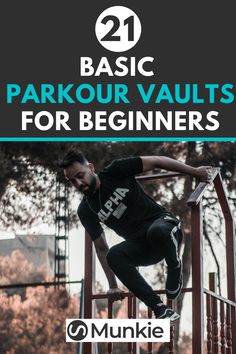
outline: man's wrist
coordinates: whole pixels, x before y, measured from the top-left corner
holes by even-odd
[[[189,165],[189,170],[188,174],[191,176],[196,177],[198,176],[198,172],[197,168],[193,167],[190,167]]]

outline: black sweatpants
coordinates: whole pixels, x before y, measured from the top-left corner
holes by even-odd
[[[157,303],[160,303],[160,298],[154,291],[141,275],[136,268],[138,266],[146,266],[155,264],[165,259],[169,269],[177,267],[179,263],[178,247],[182,240],[182,233],[179,227],[179,220],[171,215],[165,215],[153,221],[142,237],[134,240],[126,240],[110,248],[107,257],[108,264],[114,273],[120,280],[131,292],[148,306],[153,309]]]

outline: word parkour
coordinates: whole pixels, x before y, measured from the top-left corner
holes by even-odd
[[[78,131],[89,131],[93,130],[102,131],[111,130],[118,131],[127,130],[132,131],[136,130],[159,131],[163,130],[172,131],[188,131],[201,130],[216,131],[220,126],[220,117],[219,108],[233,103],[235,99],[235,89],[233,84],[227,83],[223,84],[213,83],[204,84],[190,83],[179,84],[153,83],[147,84],[139,83],[133,84],[131,88],[127,84],[115,83],[100,83],[96,84],[86,83],[76,84],[72,83],[66,84],[60,83],[56,84],[44,83],[36,85],[32,84],[20,85],[16,83],[6,85],[6,104],[23,104],[25,109],[21,113],[22,122],[21,129],[25,131],[33,124],[39,131],[47,131],[51,129],[59,130],[71,130],[70,121],[71,117],[69,112],[64,110],[64,106],[79,105],[79,109],[76,114],[77,126]],[[47,110],[50,105],[64,105],[62,110]],[[44,110],[32,110],[32,104],[38,107],[46,106]],[[204,113],[199,110],[200,105],[204,109]],[[132,107],[139,107],[139,110],[133,110]],[[27,103],[31,109],[27,111]],[[161,108],[161,110],[155,110],[155,107]],[[213,110],[208,110],[211,105]]]

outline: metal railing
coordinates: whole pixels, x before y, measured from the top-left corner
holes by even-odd
[[[192,297],[193,330],[193,354],[204,354],[204,292],[205,292],[203,284],[203,241],[202,218],[202,198],[208,186],[208,183],[200,183],[190,197],[187,203],[191,208],[191,219],[192,241],[192,282],[193,286]],[[234,304],[236,304],[235,275],[235,229],[233,218],[221,177],[219,168],[215,168],[213,171],[213,177],[212,179],[225,221],[226,251],[227,279],[227,300],[230,300]],[[236,328],[236,317],[235,306],[231,306],[230,312],[232,328]],[[236,337],[233,335],[232,342],[232,348],[234,354],[236,351]],[[219,354],[215,347],[212,352],[207,352],[210,354]],[[226,354],[230,354],[229,350]]]
[[[204,293],[206,298],[206,318],[207,324],[206,328],[207,332],[207,354],[217,353],[226,354],[234,354],[235,352],[233,345],[233,335],[235,331],[235,324],[232,320],[232,312],[236,310],[236,303],[231,301],[216,294],[216,273],[209,273],[209,289],[211,290],[204,289]]]
[[[236,306],[235,283],[235,235],[234,222],[219,170],[218,168],[214,168],[212,182],[215,188],[225,220],[226,230],[227,280],[227,300],[216,295],[214,291],[205,289],[203,285],[203,242],[202,219],[202,198],[209,184],[203,182],[199,183],[187,202],[191,209],[192,259],[192,288],[183,288],[182,292],[192,292],[192,326],[193,330],[192,343],[192,354],[204,354],[204,294],[206,294],[208,315],[207,320],[208,335],[207,348],[207,354],[219,354],[216,344],[216,320],[211,314],[213,310],[210,304],[214,304],[214,301],[219,301],[224,303],[221,308],[225,306],[226,316],[226,336],[223,335],[223,329],[221,329],[221,354],[232,354],[236,353],[236,336],[232,336],[232,329],[236,327],[236,321],[235,310]],[[85,292],[84,297],[84,318],[94,318],[94,300],[103,298],[108,300],[108,318],[112,318],[112,304],[109,300],[107,294],[95,294],[94,288],[95,280],[95,255],[93,251],[91,239],[87,233],[85,236],[85,271],[84,288]],[[138,310],[136,298],[130,293],[125,293],[128,300],[127,310],[128,318],[137,318]],[[136,178],[140,180],[152,180],[162,178],[182,176],[180,173],[170,172],[166,173],[142,176]],[[139,349],[137,343],[127,343],[127,353],[132,354],[139,354]],[[171,325],[171,339],[169,345],[169,354],[174,354],[174,327]],[[84,343],[83,354],[92,354],[92,343]],[[108,354],[112,353],[112,343],[108,343],[107,352]],[[148,343],[148,354],[153,353],[152,348],[152,343]],[[223,328],[223,311],[221,317],[221,328]],[[164,291],[157,291],[158,295],[164,293]],[[150,309],[148,315],[149,319],[151,315]],[[175,304],[170,303],[170,307]],[[210,329],[214,327],[214,331]]]

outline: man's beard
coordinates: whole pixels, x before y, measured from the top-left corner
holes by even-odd
[[[96,179],[96,175],[93,173],[91,173],[90,178],[90,182],[88,186],[88,188],[83,191],[83,194],[87,196],[94,194],[96,190],[97,181]]]

